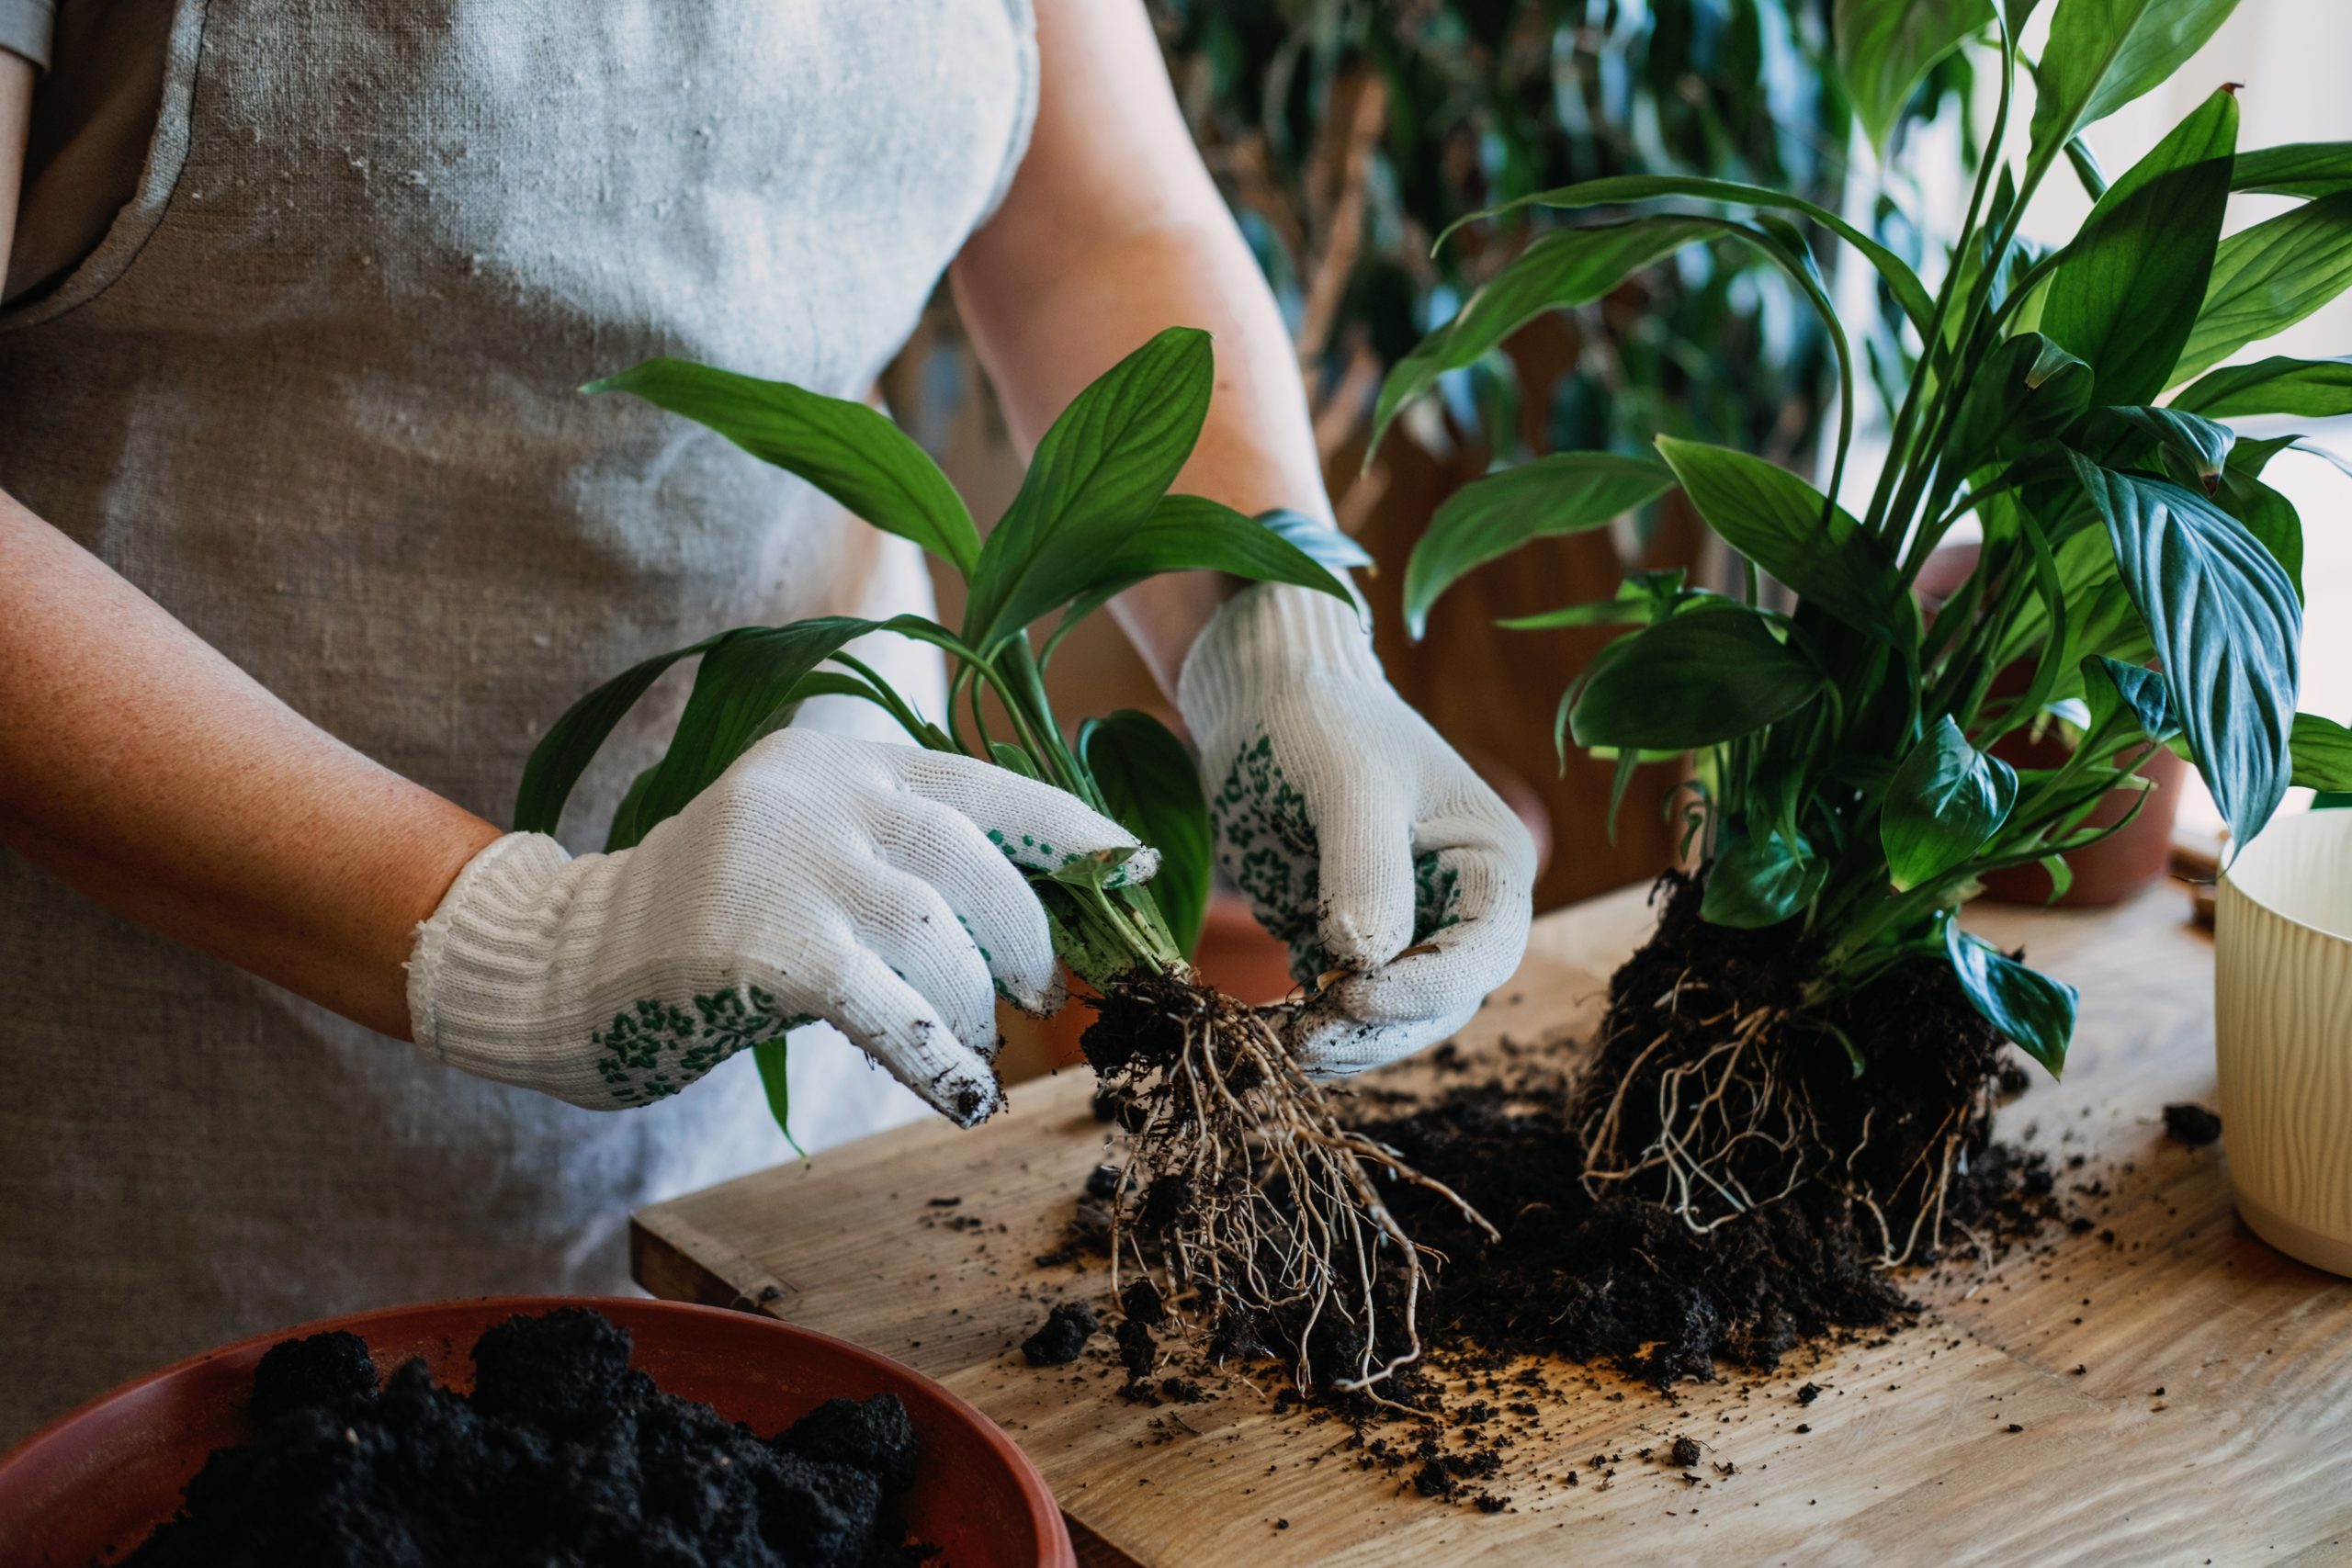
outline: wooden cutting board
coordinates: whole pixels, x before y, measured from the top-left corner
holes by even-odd
[[[1272,1415],[1268,1398],[1236,1382],[1205,1404],[1150,1410],[1123,1404],[1100,1362],[1034,1370],[1016,1350],[1054,1301],[1103,1291],[1104,1270],[1040,1269],[1104,1143],[1083,1072],[1019,1088],[1011,1112],[967,1134],[937,1124],[899,1131],[645,1210],[632,1230],[637,1277],[655,1294],[753,1309],[852,1338],[917,1366],[986,1410],[1024,1446],[1057,1493],[1088,1562],[1166,1564],[1698,1563],[2352,1563],[2352,1284],[2293,1264],[2253,1238],[2232,1215],[2222,1146],[2192,1150],[2164,1138],[2159,1109],[2178,1100],[2214,1104],[2210,941],[2190,927],[2181,888],[2163,886],[2121,909],[2081,913],[1972,908],[1970,928],[2082,987],[2083,1019],[2064,1083],[2041,1082],[2004,1113],[2004,1133],[2086,1162],[2063,1178],[2094,1229],[2060,1233],[1986,1272],[1974,1263],[1907,1281],[1928,1308],[1914,1329],[1668,1398],[1605,1373],[1566,1400],[1544,1402],[1541,1437],[1509,1450],[1511,1510],[1492,1516],[1432,1503],[1352,1462],[1343,1426]],[[1577,1041],[1590,1028],[1605,975],[1647,929],[1638,888],[1541,919],[1525,964],[1461,1038],[1472,1055],[1501,1039]],[[1707,1445],[1699,1485],[1634,1455],[1685,1433]],[[1625,1455],[1605,1490],[1589,1473],[1595,1452]]]

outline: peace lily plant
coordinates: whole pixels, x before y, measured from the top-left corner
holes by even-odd
[[[1668,571],[1630,575],[1613,597],[1508,624],[1629,627],[1574,678],[1558,708],[1559,739],[1615,760],[1620,796],[1637,761],[1696,753],[1688,818],[1705,859],[1698,928],[1660,929],[1692,987],[1664,999],[1619,987],[1583,1123],[1588,1186],[1624,1184],[1706,1228],[1822,1176],[1871,1209],[1890,1261],[1932,1247],[1951,1172],[1984,1140],[1990,1057],[1950,1041],[1936,1014],[1871,1004],[1939,965],[1990,1027],[2058,1074],[2075,1017],[2075,991],[1965,932],[1955,914],[1991,871],[2040,862],[2063,891],[2068,854],[2117,829],[2092,818],[2165,745],[2196,763],[2239,843],[2259,832],[2290,784],[2352,785],[2352,733],[2297,708],[2302,545],[2297,511],[2262,476],[2295,435],[2240,440],[2224,418],[2352,413],[2352,361],[2279,358],[2216,366],[2313,312],[2352,281],[2352,143],[2241,150],[2236,85],[2220,85],[2148,154],[2109,184],[2083,138],[2097,122],[2173,75],[2231,12],[2235,0],[2059,0],[2038,62],[2018,51],[2032,0],[1838,0],[1838,59],[1860,124],[1879,144],[1925,73],[1953,49],[1984,49],[2000,90],[1963,220],[1933,284],[1836,212],[1776,190],[1702,178],[1596,179],[1510,203],[1584,215],[1546,231],[1392,373],[1378,400],[1378,426],[1541,312],[1594,302],[1634,274],[1690,246],[1746,246],[1797,283],[1837,346],[1841,402],[1825,487],[1737,450],[1661,436],[1654,453],[1564,452],[1487,475],[1442,507],[1409,561],[1404,600],[1415,632],[1450,583],[1531,538],[1598,527],[1676,489],[1741,561],[1744,587],[1719,594]],[[1858,365],[1815,260],[1833,243],[1871,271],[1916,334],[1883,466],[1868,487],[1849,484]],[[2071,241],[2046,250],[2020,235],[2028,203],[2064,169],[2096,201]],[[1974,570],[1930,618],[1913,588],[1932,551],[1971,516],[1983,538]],[[2018,769],[1987,753],[2004,736],[2056,729],[2072,744],[2059,766]],[[2233,191],[2294,197],[2291,210],[2225,236]],[[2003,155],[2026,80],[2033,101],[2022,162]],[[1720,979],[1754,959],[1785,983]],[[1793,595],[1784,610],[1758,590],[1768,574]]]
[[[873,525],[912,540],[956,571],[969,590],[960,628],[911,614],[879,621],[841,615],[730,630],[642,662],[582,698],[548,733],[529,761],[517,800],[517,829],[552,833],[572,787],[624,716],[673,664],[698,659],[692,690],[662,760],[638,777],[616,811],[607,848],[625,849],[686,805],[810,696],[848,696],[877,705],[922,748],[978,759],[1069,792],[1158,851],[1159,869],[1148,885],[1126,876],[1130,851],[1081,854],[1004,842],[1043,903],[1057,954],[1102,997],[1087,1051],[1122,1105],[1129,1139],[1113,1256],[1169,1278],[1213,1315],[1346,1326],[1340,1386],[1365,1387],[1414,1358],[1422,1259],[1378,1197],[1374,1172],[1419,1181],[1391,1150],[1340,1124],[1330,1100],[1295,1061],[1284,1034],[1301,1007],[1250,1008],[1198,983],[1186,959],[1205,916],[1212,873],[1211,818],[1184,746],[1151,716],[1128,710],[1087,721],[1069,739],[1047,699],[1043,675],[1070,629],[1117,594],[1163,571],[1211,570],[1351,596],[1339,572],[1368,559],[1343,534],[1295,513],[1251,518],[1197,496],[1167,493],[1201,433],[1215,378],[1206,333],[1163,331],[1081,392],[1041,440],[1019,492],[985,539],[952,485],[921,447],[867,405],[674,359],[652,360],[587,389],[630,393],[693,420],[818,487]],[[939,648],[952,669],[946,711],[921,714],[848,645],[879,631]],[[755,1044],[755,1057],[779,1122],[789,1112],[782,1037]],[[1302,1388],[1313,1378],[1303,1326],[1292,1350]],[[989,722],[991,694],[1010,725],[1001,734]]]

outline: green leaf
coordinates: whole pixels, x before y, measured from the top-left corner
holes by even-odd
[[[1295,520],[1279,528],[1199,496],[1164,495],[1141,521],[1083,559],[1034,577],[1009,611],[1023,626],[1062,605],[1043,600],[1074,581],[1079,582],[1046,647],[1053,649],[1069,630],[1119,593],[1156,575],[1182,570],[1216,570],[1256,581],[1277,581],[1317,590],[1353,603],[1349,588],[1317,556],[1340,563],[1367,556],[1342,533],[1294,513],[1279,514]],[[1315,546],[1312,553],[1298,541]]]
[[[516,831],[555,834],[571,791],[619,721],[662,673],[683,660],[701,654],[735,633],[727,633],[645,660],[582,696],[548,729],[526,761],[514,810]],[[640,776],[628,794],[635,798],[650,781]]]
[[[2089,732],[2103,732],[2115,717],[2128,716],[2140,733],[2152,742],[2164,743],[2181,729],[2162,675],[2142,665],[2132,665],[2101,656],[2091,656],[2081,661],[2089,712]]]
[[[2216,489],[2237,437],[2228,426],[2169,407],[2135,405],[2096,409],[2070,438],[2078,450],[2110,468],[2152,468],[2161,457],[2178,469],[2185,469],[2209,495]]]
[[[1080,725],[1077,752],[1101,792],[1110,815],[1160,854],[1160,866],[1149,888],[1179,948],[1189,955],[1195,946],[1205,918],[1213,877],[1211,823],[1195,764],[1181,741],[1160,721],[1140,711],[1123,709]]]
[[[1911,749],[1890,781],[1881,818],[1881,840],[1893,886],[1905,892],[1935,879],[1968,862],[2007,818],[2017,796],[2017,775],[2010,764],[1973,749],[1948,714]]]
[[[2237,0],[2059,0],[2035,78],[2037,89],[2030,137],[2032,163],[2045,167],[2068,141],[2094,123],[2171,77],[2199,49],[2234,8]]]
[[[1891,638],[1898,634],[1898,616],[1907,609],[1894,564],[1883,547],[1841,509],[1826,508],[1823,496],[1802,479],[1771,463],[1728,448],[1660,436],[1657,445],[1703,520],[1735,549],[1812,604],[1866,634]]]
[[[1423,636],[1430,609],[1444,590],[1471,570],[1503,556],[1532,538],[1574,533],[1599,527],[1657,497],[1675,484],[1673,472],[1655,458],[1604,452],[1572,452],[1550,456],[1486,476],[1457,490],[1438,508],[1408,560],[1403,594],[1406,621],[1413,637]]]
[[[2253,474],[2233,465],[2222,473],[2214,500],[2222,509],[2246,527],[2276,560],[2294,589],[2299,604],[2305,599],[2301,576],[2305,547],[2300,516],[2291,502]]]
[[[1797,212],[1836,233],[1868,259],[1887,285],[1910,322],[1924,334],[1928,330],[1934,314],[1933,300],[1911,266],[1877,241],[1833,211],[1802,197],[1758,186],[1713,178],[1681,175],[1632,175],[1608,176],[1529,195],[1455,220],[1440,234],[1438,243],[1469,222],[1491,219],[1531,205],[1564,211],[1672,197]]]
[[[2244,192],[2264,192],[2314,198],[2352,188],[2352,141],[2287,144],[2240,153],[2233,175],[2233,189]]]
[[[1956,413],[1946,442],[1944,462],[1951,471],[1968,475],[1992,461],[2015,459],[2038,444],[2069,427],[2089,404],[2094,377],[2088,365],[2052,339],[2038,333],[2024,333],[2005,340],[1986,355]]]
[[[1883,0],[1836,0],[1833,26],[1838,59],[1856,114],[1874,146],[1883,153],[1894,128],[1922,79],[1939,60],[1995,21],[1988,0],[1916,0],[1892,5]]]
[[[1503,618],[1495,624],[1509,630],[1537,630],[1595,625],[1646,625],[1668,615],[1687,603],[1721,596],[1684,589],[1685,573],[1682,569],[1629,573],[1612,597],[1521,617]]]
[[[1333,572],[1373,567],[1374,558],[1362,545],[1331,523],[1293,509],[1276,508],[1257,514],[1251,521],[1277,535]]]
[[[820,617],[775,628],[744,628],[723,637],[703,655],[691,693],[663,756],[637,807],[633,820],[639,836],[680,811],[751,746],[783,721],[798,700],[795,688],[815,667],[854,638],[876,628],[877,623],[855,617]]]
[[[1945,923],[1946,952],[1970,1003],[2000,1032],[2028,1053],[2055,1077],[2062,1077],[2076,1012],[2079,994],[2075,987],[2030,969],[1996,951],[1988,943],[1962,931],[1956,919]]]
[[[753,1045],[753,1057],[773,1119],[796,1154],[805,1159],[807,1156],[794,1138],[789,1127],[790,1090],[787,1073],[788,1045],[786,1037],[762,1042]]]
[[[1206,415],[1215,379],[1209,334],[1192,328],[1170,328],[1154,337],[1076,396],[1041,440],[1020,491],[981,550],[967,614],[965,640],[985,655],[1099,580],[1102,557],[1148,518],[1191,453]]]
[[[1573,691],[1567,708],[1568,728],[1578,745],[1676,751],[1712,745],[1757,730],[1812,702],[1826,682],[1822,674],[1803,654],[1775,637],[1765,616],[1728,604],[1674,615],[1605,648]]]
[[[795,473],[877,528],[911,539],[969,579],[982,552],[976,526],[951,483],[924,451],[884,415],[861,402],[822,396],[786,383],[766,381],[677,359],[659,357],[582,389],[589,392],[625,391],[702,423],[763,460]]]
[[[1777,924],[1805,909],[1826,881],[1828,866],[1800,834],[1793,848],[1774,832],[1754,839],[1726,829],[1711,866],[1702,903],[1702,918],[1712,924],[1740,929],[1758,929]]]
[[[2226,88],[2212,95],[2100,197],[2050,280],[2040,330],[2093,366],[2096,400],[2112,404],[2143,404],[2164,389],[2190,333],[2214,264],[2227,197],[2239,117],[2235,97]]]
[[[2267,548],[2243,525],[2195,491],[2170,483],[2108,470],[2076,456],[2072,458],[2085,490],[2106,522],[2122,581],[2154,641],[2173,698],[2202,773],[2237,841],[2249,842],[2275,810],[2288,784],[2288,739],[2298,688],[2301,615],[2293,585]]]
[[[1427,392],[1444,372],[1471,365],[1531,320],[1552,310],[1588,303],[1607,294],[1631,275],[1686,245],[1725,236],[1727,224],[1720,219],[1668,216],[1546,231],[1479,288],[1446,325],[1431,333],[1389,372],[1375,407],[1371,450],[1376,450],[1390,423],[1407,404]]]
[[[2173,397],[2170,408],[2212,419],[2277,414],[2324,418],[2352,413],[2352,356],[2315,360],[2274,355],[2256,362],[2216,368]]]
[[[2352,792],[2352,729],[2320,716],[2298,713],[2291,729],[2292,784],[2328,793]]]
[[[1028,779],[1038,780],[1041,775],[1029,752],[1020,745],[1001,740],[990,740],[989,748],[990,756],[997,765]]]
[[[2221,243],[2202,306],[2170,379],[2177,381],[2199,374],[2246,344],[2271,336],[2316,311],[2352,283],[2352,189],[2298,207],[2228,237]]]

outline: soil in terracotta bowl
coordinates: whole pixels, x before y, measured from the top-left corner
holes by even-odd
[[[498,1568],[541,1563],[580,1568],[872,1568],[922,1562],[929,1551],[908,1543],[894,1503],[913,1483],[921,1453],[907,1412],[896,1395],[830,1400],[788,1428],[765,1438],[703,1404],[667,1393],[630,1364],[630,1336],[594,1310],[563,1307],[537,1316],[516,1315],[483,1333],[474,1347],[475,1389],[467,1396],[435,1383],[422,1359],[405,1362],[382,1380],[363,1338],[339,1331],[277,1344],[257,1364],[250,1408],[258,1430],[250,1443],[217,1450],[187,1488],[182,1511],[126,1559],[126,1568],[249,1568],[296,1563],[325,1568]]]

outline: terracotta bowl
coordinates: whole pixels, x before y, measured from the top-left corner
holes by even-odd
[[[565,1305],[590,1305],[632,1334],[635,1365],[672,1393],[705,1403],[764,1435],[786,1426],[827,1398],[895,1393],[905,1404],[922,1446],[922,1473],[902,1506],[913,1536],[937,1545],[957,1568],[1077,1568],[1068,1531],[1046,1483],[1020,1450],[979,1411],[913,1370],[847,1342],[758,1315],[709,1307],[638,1299],[495,1297],[389,1309],[303,1325],[235,1343],[147,1375],[52,1422],[0,1456],[0,1562],[11,1568],[84,1568],[124,1556],[175,1511],[182,1489],[213,1450],[251,1437],[243,1405],[259,1357],[279,1340],[338,1329],[362,1336],[384,1371],[412,1357],[424,1358],[437,1381],[462,1391],[471,1387],[470,1348],[481,1332],[512,1315]]]

